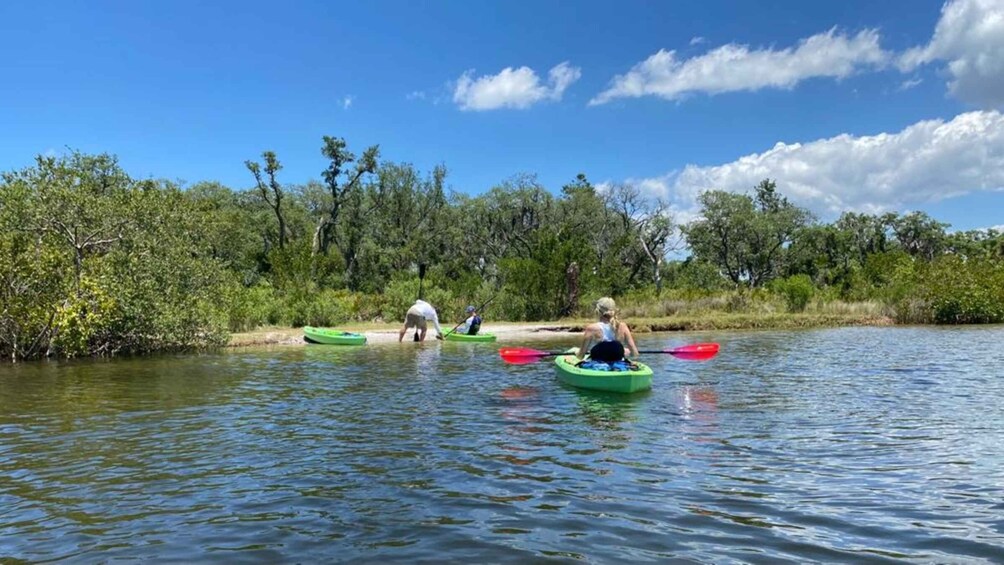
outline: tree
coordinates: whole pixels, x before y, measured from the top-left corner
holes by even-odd
[[[65,157],[37,156],[35,167],[3,175],[9,190],[18,190],[31,196],[23,202],[32,202],[23,211],[21,229],[31,230],[39,238],[52,238],[69,248],[73,257],[75,285],[79,288],[85,258],[91,254],[108,252],[112,245],[122,240],[126,232],[136,226],[137,218],[130,213],[133,192],[142,188],[134,183],[118,165],[117,159],[109,154],[90,155],[74,152]]]
[[[171,183],[150,180],[134,181],[119,167],[114,156],[73,153],[67,156],[36,158],[36,166],[2,176],[0,189],[0,353],[15,359],[56,354],[64,356],[95,355],[219,345],[225,337],[220,293],[229,276],[208,249],[205,225],[192,200]]]
[[[632,285],[647,262],[651,266],[652,280],[659,294],[662,289],[662,265],[671,246],[670,238],[677,229],[668,213],[669,208],[667,204],[659,199],[645,197],[636,185],[628,184],[616,184],[609,188],[607,196],[607,204],[618,221],[614,223],[619,227],[618,239],[623,243],[619,246],[622,264],[628,270],[627,283]]]
[[[534,244],[533,234],[543,226],[551,224],[554,219],[554,199],[538,181],[535,175],[519,174],[495,187],[485,194],[473,199],[465,212],[466,222],[471,228],[466,235],[469,242],[478,246],[478,255],[493,263],[503,258],[514,255],[526,257],[532,253]]]
[[[888,233],[896,214],[887,214],[879,216],[850,212],[844,212],[832,227],[843,233],[853,247],[857,257],[858,263],[863,265],[868,255],[888,251]]]
[[[945,250],[946,244],[946,234],[945,230],[949,224],[936,221],[925,213],[919,211],[915,211],[892,220],[892,229],[899,244],[910,255],[930,261]]]
[[[326,213],[319,219],[315,230],[312,247],[313,254],[327,254],[338,224],[343,205],[353,192],[359,189],[360,180],[364,175],[374,173],[377,167],[377,160],[379,156],[379,146],[374,145],[366,149],[352,171],[346,170],[346,165],[355,162],[355,155],[346,149],[347,145],[344,139],[324,136],[321,153],[330,160],[329,165],[322,175],[328,191],[329,200],[326,204]]]
[[[276,177],[276,173],[283,168],[273,151],[265,151],[262,155],[265,165],[264,170],[268,178],[267,187],[262,178],[260,165],[252,160],[245,161],[245,165],[255,178],[257,188],[262,198],[273,210],[278,222],[278,245],[280,249],[284,249],[287,239],[287,233],[286,220],[283,214],[282,203],[284,192]]]
[[[761,286],[781,272],[785,261],[785,253],[799,229],[807,225],[812,217],[807,211],[795,206],[777,192],[775,182],[766,179],[755,187],[754,196],[718,191],[707,191],[700,196],[702,219],[693,222],[685,231],[688,243],[697,259],[715,264],[736,285],[744,284],[753,287]]]

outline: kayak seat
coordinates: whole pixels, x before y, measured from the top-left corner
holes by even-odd
[[[614,371],[618,372],[623,371],[639,370],[639,368],[636,364],[623,360],[610,363],[586,359],[576,364],[576,366],[587,370],[606,371]]]

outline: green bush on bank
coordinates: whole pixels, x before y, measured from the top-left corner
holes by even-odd
[[[772,282],[771,289],[783,298],[789,312],[803,312],[814,294],[814,287],[811,278],[805,274],[793,275],[785,279],[779,279]]]
[[[1004,323],[1004,267],[1001,263],[965,261],[958,257],[948,256],[936,260],[924,268],[919,276],[920,284],[920,295],[928,304],[931,319],[937,324],[965,324]]]

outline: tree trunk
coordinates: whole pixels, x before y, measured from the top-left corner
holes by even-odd
[[[653,273],[657,296],[661,295],[662,288],[662,284],[661,269],[662,258],[660,257],[653,263],[653,267],[654,273]]]
[[[327,231],[327,227],[330,221],[329,217],[324,217],[319,221],[314,233],[312,244],[312,255],[327,254],[327,239],[326,235]]]
[[[567,317],[572,315],[578,303],[579,297],[579,282],[580,268],[576,262],[572,262],[566,270],[566,299],[565,304],[561,312],[561,317]]]

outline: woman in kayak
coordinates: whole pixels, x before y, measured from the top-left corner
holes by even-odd
[[[427,321],[431,320],[435,326],[436,334],[436,339],[443,340],[443,333],[438,320],[438,315],[435,309],[428,303],[420,299],[407,311],[404,327],[399,332],[399,342],[403,341],[404,336],[408,329],[415,328],[419,333],[419,337],[416,341],[424,341],[426,337],[427,327]]]
[[[475,308],[472,304],[465,309],[468,316],[457,329],[455,333],[462,335],[475,335],[479,332],[482,321]]]
[[[611,363],[625,360],[625,342],[628,346],[627,353],[632,357],[637,357],[639,354],[631,333],[627,325],[616,318],[616,304],[612,298],[604,297],[597,301],[595,309],[599,317],[598,323],[591,324],[584,329],[582,342],[576,354],[578,358],[583,359],[586,351],[592,361]]]

